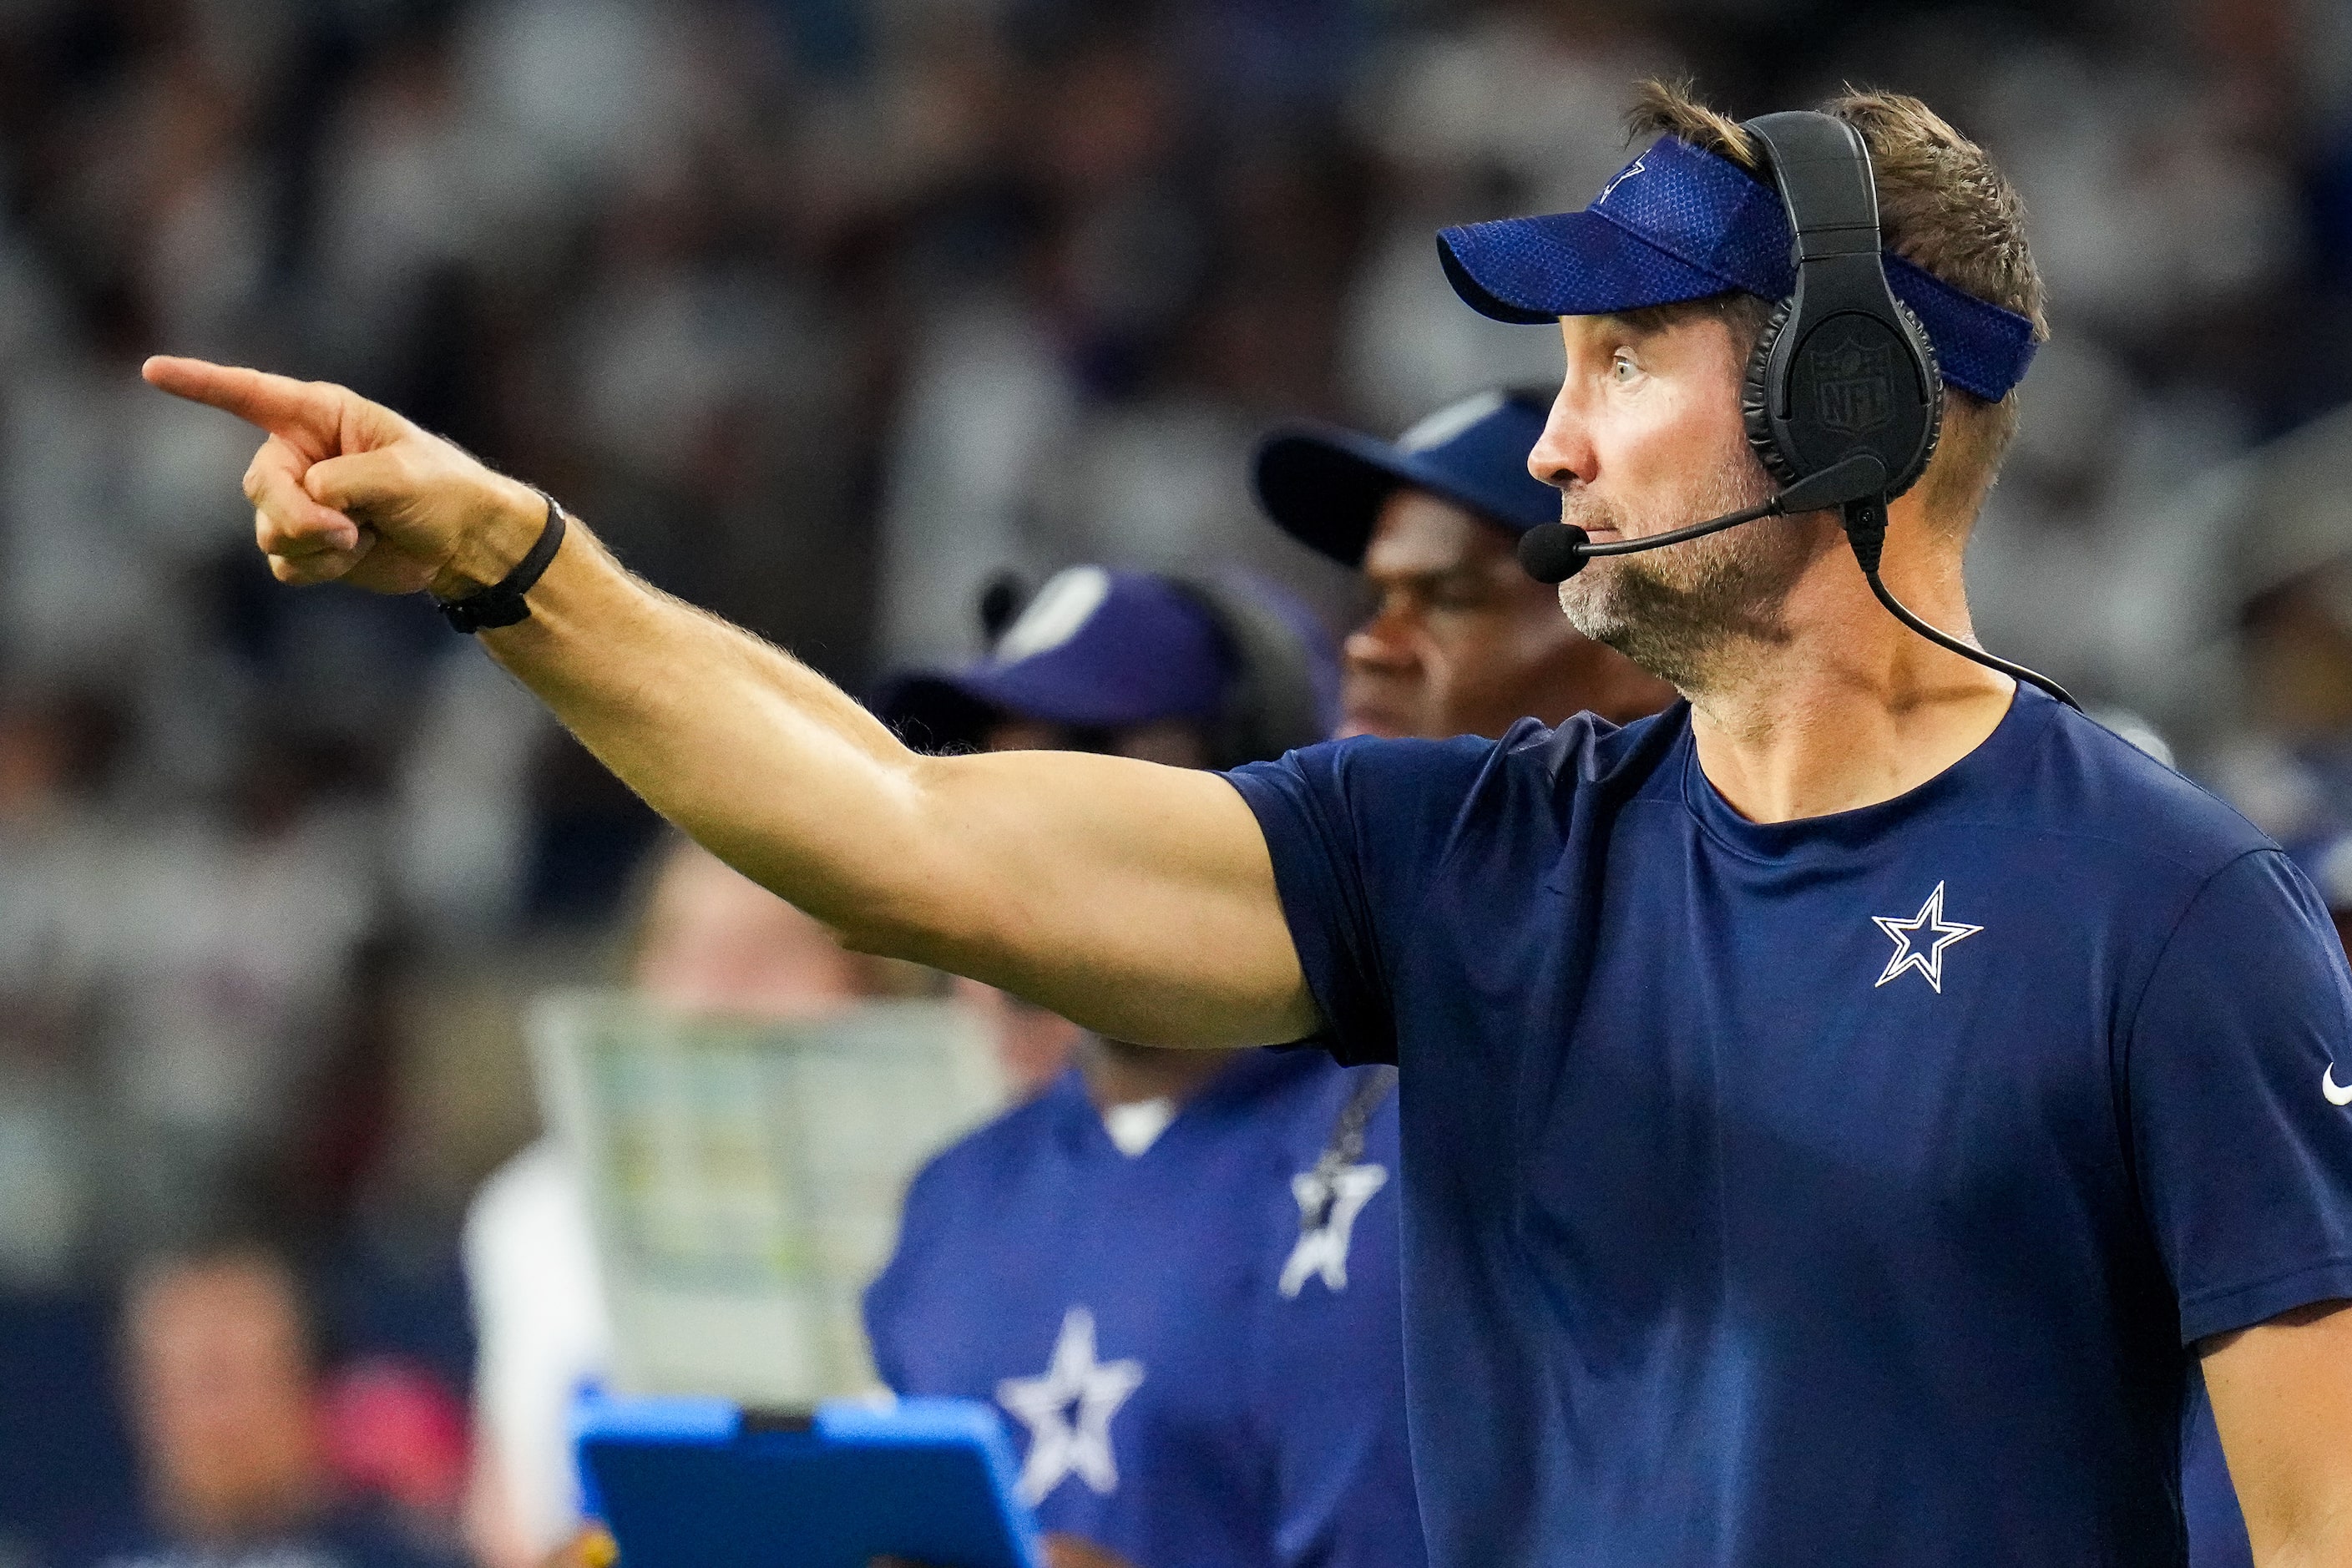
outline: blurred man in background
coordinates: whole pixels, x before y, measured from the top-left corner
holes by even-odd
[[[154,1264],[134,1283],[126,1306],[123,1338],[124,1377],[149,1514],[120,1546],[97,1559],[110,1568],[444,1568],[457,1561],[340,1495],[324,1445],[313,1325],[292,1269],[261,1247],[223,1247]]]
[[[1341,1070],[1319,1053],[1153,1048],[1085,1035],[1073,1067],[1040,1096],[940,1155],[909,1191],[898,1254],[866,1297],[877,1363],[897,1392],[992,1400],[1004,1412],[1024,1453],[1019,1492],[1037,1509],[1056,1568],[1124,1561],[1150,1568],[1200,1563],[1413,1568],[1424,1561],[1404,1430],[1397,1213],[1391,1189],[1399,1141],[1392,1072]],[[1304,613],[1240,589],[1081,565],[1054,577],[976,667],[896,681],[879,706],[904,733],[935,748],[1088,750],[1198,768],[1276,757],[1329,732],[1335,681],[1329,647]]]
[[[2352,559],[2337,558],[2263,587],[2249,597],[2241,616],[2240,657],[2244,670],[2243,732],[2227,756],[2219,780],[2235,804],[2295,856],[2327,900],[2341,935],[2352,922]]]
[[[1560,517],[1559,494],[1533,478],[1526,464],[1552,398],[1549,390],[1524,387],[1481,392],[1432,414],[1391,444],[1323,425],[1278,431],[1259,448],[1255,486],[1266,514],[1301,542],[1362,574],[1373,599],[1373,612],[1344,643],[1343,734],[1441,739],[1466,733],[1495,739],[1523,716],[1555,726],[1584,710],[1621,724],[1658,710],[1673,699],[1673,689],[1613,650],[1581,635],[1559,613],[1555,592],[1519,569],[1513,552],[1521,534]]]

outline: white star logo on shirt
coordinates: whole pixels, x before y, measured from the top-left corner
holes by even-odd
[[[1279,1278],[1278,1289],[1285,1298],[1297,1298],[1310,1277],[1319,1275],[1328,1289],[1337,1292],[1348,1288],[1347,1263],[1354,1223],[1369,1199],[1386,1184],[1388,1173],[1377,1163],[1343,1166],[1327,1182],[1318,1170],[1294,1174],[1291,1184],[1302,1215],[1302,1229]]]
[[[1874,985],[1884,986],[1908,970],[1916,969],[1937,993],[1941,994],[1941,963],[1947,948],[1983,930],[1982,926],[1947,921],[1944,918],[1945,884],[1940,880],[1915,917],[1908,920],[1879,916],[1871,919],[1895,944],[1895,951]],[[1922,947],[1917,940],[1923,930],[1932,935],[1932,942]]]
[[[1027,1426],[1032,1437],[1016,1491],[1034,1507],[1074,1473],[1098,1495],[1113,1493],[1118,1482],[1108,1429],[1112,1416],[1145,1379],[1138,1361],[1097,1362],[1095,1321],[1089,1309],[1076,1305],[1067,1310],[1046,1371],[1042,1377],[1004,1379],[997,1384],[997,1402]]]

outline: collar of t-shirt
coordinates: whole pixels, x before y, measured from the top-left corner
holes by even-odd
[[[1105,1108],[1097,1108],[1076,1065],[1066,1068],[1046,1093],[1069,1108],[1064,1113],[1100,1125],[1109,1143],[1129,1160],[1138,1159],[1156,1146],[1171,1129],[1199,1118],[1221,1116],[1226,1110],[1250,1102],[1315,1066],[1313,1052],[1255,1049],[1238,1052],[1231,1061],[1181,1100],[1167,1097]]]
[[[1120,1152],[1131,1158],[1143,1154],[1158,1139],[1174,1119],[1179,1106],[1171,1097],[1160,1096],[1147,1100],[1111,1105],[1104,1108],[1100,1114],[1107,1133]]]
[[[1737,856],[1782,867],[1812,859],[1833,859],[1882,850],[1888,833],[1907,821],[1964,804],[1969,795],[2020,776],[2058,705],[2041,693],[2021,685],[2008,710],[1987,739],[1956,763],[1924,783],[1889,800],[1842,812],[1776,823],[1757,823],[1744,816],[1723,797],[1705,774],[1686,714],[1680,714],[1679,779],[1684,801],[1708,837]]]

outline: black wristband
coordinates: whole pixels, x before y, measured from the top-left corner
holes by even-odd
[[[566,529],[567,515],[554,498],[538,491],[547,502],[547,518],[539,538],[520,562],[498,584],[457,600],[434,600],[438,610],[453,629],[463,634],[515,625],[531,615],[524,595],[535,585],[557,554]]]

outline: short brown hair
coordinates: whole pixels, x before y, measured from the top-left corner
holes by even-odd
[[[1855,127],[1869,149],[1875,174],[1883,232],[1890,249],[1950,285],[2030,319],[2036,342],[2047,339],[2043,286],[2025,237],[2023,202],[1986,153],[1914,97],[1849,87],[1817,107]],[[1948,385],[1942,442],[1922,485],[1930,516],[1967,527],[1982,505],[2017,426],[2016,392],[1993,404]],[[1643,83],[1625,121],[1630,137],[1668,135],[1758,173],[1763,165],[1754,141],[1735,121],[1696,100],[1688,84],[1653,80]]]

